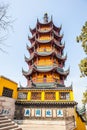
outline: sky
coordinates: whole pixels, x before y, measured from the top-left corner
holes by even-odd
[[[30,45],[30,43],[28,40],[28,35],[31,36],[31,34],[29,31],[29,27],[33,28],[32,29],[36,26],[37,18],[42,22],[44,13],[48,13],[49,18],[49,20],[52,15],[53,17],[53,21],[56,26],[58,26],[62,25],[61,34],[63,33],[64,35],[62,42],[65,42],[65,47],[64,54],[68,53],[67,54],[67,60],[65,64],[65,71],[69,66],[70,68],[70,73],[65,82],[66,86],[70,86],[72,83],[74,92],[75,102],[76,100],[80,106],[83,95],[83,92],[86,90],[87,86],[87,77],[85,78],[80,78],[80,71],[78,65],[80,62],[80,60],[86,56],[81,46],[81,43],[78,44],[76,41],[76,36],[77,36],[81,33],[81,29],[87,19],[87,0],[0,0],[1,5],[2,4],[9,4],[8,13],[8,14],[13,22],[12,23],[12,28],[9,28],[8,31],[2,31],[6,38],[3,42],[3,44],[0,44],[0,47],[4,49],[8,53],[2,53],[4,52],[0,51],[0,75],[2,75],[20,84],[25,87],[27,84],[26,78],[22,75],[22,68],[27,71],[28,67],[26,63],[25,64],[24,55],[28,56],[29,58],[29,54],[26,48],[26,44]],[[2,35],[1,31],[0,34]]]

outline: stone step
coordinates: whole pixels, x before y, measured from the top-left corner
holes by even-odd
[[[9,119],[5,120],[3,120],[1,121],[0,119],[0,124],[4,123],[8,123],[12,121]]]
[[[0,117],[0,120],[5,120],[9,118],[6,117]]]
[[[8,126],[0,128],[0,130],[8,130],[16,128],[18,128],[18,125],[14,124],[16,125]]]
[[[21,130],[23,129],[19,127],[15,122],[10,119],[7,119],[9,118],[3,115],[0,115],[0,130]]]
[[[5,116],[0,114],[0,117],[5,117]]]
[[[9,129],[12,130],[22,130],[22,128],[18,127],[19,128]]]
[[[4,123],[0,124],[0,128],[3,127],[14,125],[16,124],[13,122],[7,122],[9,123]]]

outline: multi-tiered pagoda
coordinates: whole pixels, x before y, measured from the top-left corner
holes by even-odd
[[[44,19],[43,23],[39,22],[39,20],[37,20],[36,27],[33,29],[29,28],[32,35],[32,37],[28,37],[29,40],[31,44],[30,48],[27,44],[27,49],[30,55],[30,57],[29,58],[25,57],[25,60],[28,65],[28,71],[26,71],[22,70],[24,76],[26,77],[27,81],[27,86],[18,88],[18,98],[16,102],[16,118],[19,119],[40,119],[38,120],[45,119],[49,119],[53,120],[61,118],[65,119],[65,117],[72,117],[73,120],[74,118],[74,107],[76,104],[73,97],[73,93],[72,86],[66,87],[64,83],[64,81],[67,77],[69,73],[69,69],[65,71],[64,68],[65,62],[67,58],[67,55],[64,56],[63,53],[65,45],[62,42],[63,35],[60,34],[61,28],[62,27],[56,27],[53,22],[51,17],[51,20],[48,19],[48,15],[46,14],[45,14],[43,19]]]

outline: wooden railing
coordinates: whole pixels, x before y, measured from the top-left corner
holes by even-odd
[[[55,81],[54,79],[50,79],[52,80],[48,79],[43,78],[45,79],[41,78],[37,79],[39,78],[35,79],[33,79],[33,82],[36,83],[50,83]]]

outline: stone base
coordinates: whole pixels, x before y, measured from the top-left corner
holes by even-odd
[[[49,118],[49,120],[54,119],[58,120],[56,119],[59,117],[64,117],[62,118],[66,117],[75,116],[75,111],[74,107],[67,106],[63,107],[57,106],[59,105],[55,106],[46,105],[42,106],[41,105],[37,106],[31,106],[27,105],[29,106],[21,105],[16,105],[15,115],[15,119],[19,120],[38,119],[48,120]]]
[[[15,99],[14,99],[7,97],[2,96],[1,98],[0,96],[0,114],[8,116],[8,118],[13,119],[14,118],[15,106]]]

